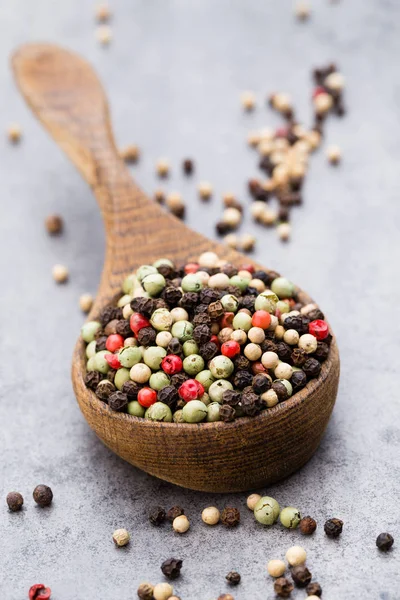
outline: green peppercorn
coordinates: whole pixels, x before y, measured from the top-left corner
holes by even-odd
[[[133,346],[128,346],[121,349],[118,354],[118,359],[123,367],[129,368],[142,361],[142,351],[141,347]]]
[[[127,408],[127,413],[131,415],[137,417],[144,417],[146,410],[145,408],[140,405],[138,401],[135,400],[128,403]]]
[[[283,526],[287,528],[293,529],[297,528],[301,520],[301,515],[297,508],[291,507],[287,507],[281,510],[280,516],[280,520]]]
[[[168,405],[161,402],[156,402],[147,409],[145,413],[145,418],[155,421],[172,422],[172,414],[171,410]]]
[[[162,389],[170,384],[170,379],[168,375],[162,371],[157,371],[150,376],[149,383],[150,387],[155,390],[158,391]]]
[[[191,355],[198,354],[199,350],[199,349],[198,345],[194,339],[190,339],[183,343],[182,349],[184,356],[187,357]]]
[[[250,330],[252,326],[252,317],[249,315],[243,312],[239,312],[234,317],[232,325],[235,330],[242,330],[246,332]]]
[[[184,423],[185,421],[183,417],[183,411],[184,410],[180,409],[176,411],[175,411],[173,415],[173,421],[176,423]]]
[[[226,379],[230,377],[234,370],[234,365],[231,359],[227,357],[222,355],[218,355],[211,360],[209,364],[209,368],[213,376],[220,379]]]
[[[201,383],[205,391],[208,392],[209,389],[212,384],[215,380],[210,370],[203,370],[197,374],[195,378],[195,379]]]
[[[180,342],[184,342],[192,338],[193,330],[193,324],[188,321],[179,321],[174,323],[172,327],[171,332],[174,337],[178,338]]]
[[[150,322],[154,329],[158,331],[168,331],[171,329],[173,321],[172,317],[168,309],[164,308],[159,308],[154,311],[151,316]]]
[[[192,354],[186,357],[183,362],[183,368],[186,373],[191,376],[195,376],[204,369],[204,360],[200,355],[196,354]]]
[[[192,400],[186,404],[182,410],[182,415],[185,422],[190,423],[198,423],[202,421],[206,418],[208,411],[207,407],[204,403],[199,400]]]
[[[264,310],[270,313],[275,313],[277,303],[279,299],[275,293],[271,290],[265,290],[260,294],[256,297],[255,304],[255,310]]]
[[[232,383],[224,379],[218,379],[212,383],[208,390],[208,393],[212,402],[216,402],[220,404],[223,402],[222,397],[225,390],[232,390],[233,388]]]
[[[164,288],[166,284],[165,278],[159,273],[153,273],[155,274],[150,274],[145,277],[142,281],[142,285],[146,292],[148,292],[151,297],[157,297],[161,293]]]
[[[271,290],[280,298],[290,298],[294,295],[295,288],[294,284],[285,277],[279,277],[274,279],[271,285]]]
[[[82,326],[81,330],[81,334],[83,339],[86,343],[90,343],[91,342],[95,339],[95,335],[101,328],[101,323],[97,321],[89,321]]]
[[[133,298],[131,295],[127,294],[125,294],[118,300],[117,305],[119,307],[123,308],[123,307],[131,302]]]
[[[174,264],[170,259],[166,258],[160,258],[155,261],[152,266],[156,268],[157,269],[162,266],[167,266],[173,269],[174,269]]]
[[[241,292],[243,292],[248,288],[249,284],[249,279],[245,278],[242,277],[238,275],[235,275],[231,277],[229,281],[230,285],[234,286],[240,289]]]
[[[277,520],[279,516],[280,511],[280,507],[277,501],[271,497],[264,496],[260,499],[255,506],[254,511],[254,515],[257,521],[265,525],[270,525],[274,524]]]
[[[95,356],[96,352],[96,346],[97,342],[96,340],[92,340],[87,346],[85,351],[87,359],[89,359]]]
[[[91,357],[90,357],[88,361],[86,366],[87,372],[96,370],[95,362],[96,358],[95,355]]]
[[[142,283],[143,279],[147,276],[151,274],[157,274],[158,272],[157,268],[153,266],[149,265],[143,265],[138,268],[136,272],[136,276],[139,282]]]
[[[207,422],[213,422],[220,421],[220,404],[217,402],[212,402],[212,403],[208,405]]]
[[[288,398],[289,397],[291,396],[293,392],[293,388],[290,382],[291,381],[289,381],[285,379],[277,379],[272,383],[280,383],[284,385],[287,391]]]
[[[122,390],[123,385],[125,382],[130,380],[130,370],[126,368],[121,368],[116,371],[114,379],[114,383],[115,387],[119,390]]]
[[[283,314],[290,312],[290,307],[288,303],[284,301],[279,300],[276,305],[276,310]]]
[[[106,350],[104,350],[96,353],[94,357],[94,362],[95,368],[94,370],[98,371],[103,374],[107,374],[110,368],[108,363],[105,358],[105,354],[106,355],[110,354],[110,352]]]
[[[239,303],[237,298],[234,295],[230,294],[226,294],[221,298],[221,302],[226,312],[231,312],[235,313],[237,312]]]
[[[159,346],[152,346],[145,349],[143,353],[143,360],[145,364],[153,370],[159,370],[160,368],[162,359],[165,357],[167,353],[166,349]]]
[[[182,290],[185,292],[196,292],[200,291],[203,287],[203,285],[200,277],[194,273],[193,274],[189,274],[184,277],[183,278],[181,284]]]

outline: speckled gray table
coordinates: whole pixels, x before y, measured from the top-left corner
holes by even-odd
[[[400,5],[394,0],[315,1],[313,20],[301,25],[293,20],[290,0],[130,0],[114,1],[113,42],[106,50],[95,43],[92,0],[51,1],[1,0],[1,118],[3,130],[12,119],[22,124],[25,138],[19,147],[11,147],[0,135],[1,206],[0,229],[0,334],[0,496],[15,488],[26,496],[22,514],[9,514],[3,499],[0,514],[0,591],[6,600],[23,600],[31,583],[43,581],[52,587],[54,600],[134,600],[140,580],[162,581],[159,564],[170,555],[184,558],[184,570],[175,590],[185,600],[209,600],[228,590],[223,577],[233,567],[242,574],[242,584],[234,592],[235,600],[263,600],[275,597],[264,565],[270,557],[281,557],[290,545],[301,542],[309,553],[309,567],[324,589],[325,600],[400,599],[399,547],[386,556],[378,555],[374,537],[383,530],[390,530],[400,543],[399,511],[400,493],[400,419],[398,361],[398,257],[400,129],[398,72]],[[302,539],[297,532],[259,528],[245,508],[245,495],[223,497],[185,491],[153,479],[118,459],[95,438],[80,414],[71,389],[69,370],[71,350],[83,319],[78,307],[78,296],[85,291],[95,292],[101,270],[104,242],[101,222],[93,197],[76,172],[28,112],[13,85],[6,58],[15,46],[27,40],[54,40],[84,54],[95,64],[109,92],[116,133],[119,143],[138,142],[144,158],[134,172],[139,183],[151,194],[157,184],[153,173],[156,158],[169,157],[174,169],[167,188],[181,190],[188,203],[188,222],[207,235],[221,210],[220,193],[231,189],[246,199],[245,179],[257,172],[253,155],[244,142],[248,130],[280,122],[264,105],[265,95],[281,88],[293,94],[303,118],[309,118],[310,68],[336,59],[347,77],[348,118],[329,121],[327,139],[343,147],[344,164],[336,170],[327,166],[322,152],[313,158],[304,207],[293,214],[294,237],[290,245],[279,244],[273,231],[261,231],[247,219],[243,229],[258,232],[257,259],[295,279],[321,303],[337,333],[342,357],[342,374],[337,406],[320,450],[301,472],[266,491],[284,505],[293,504],[323,523],[328,516],[339,516],[346,522],[341,540],[327,540],[320,527],[313,538]],[[154,530],[146,522],[146,510],[151,503],[182,504],[191,518],[192,527],[186,536],[174,536],[168,527]],[[199,518],[203,506],[231,504],[242,508],[242,525],[235,531],[206,528]],[[196,158],[196,178],[212,181],[216,193],[207,210],[197,201],[194,181],[183,180],[178,166],[185,155]],[[54,505],[48,510],[36,509],[31,498],[33,487],[42,481],[54,488]],[[43,220],[51,212],[60,212],[66,220],[66,235],[52,240],[44,233]],[[255,89],[260,107],[252,115],[241,113],[238,96],[243,89]],[[70,283],[58,288],[51,279],[51,266],[58,261],[70,266]],[[132,532],[132,544],[118,551],[110,540],[113,529],[124,526]]]

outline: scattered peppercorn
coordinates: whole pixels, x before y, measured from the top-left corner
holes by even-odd
[[[122,528],[123,529],[118,529],[114,531],[113,536],[113,540],[116,546],[121,547],[125,546],[129,543],[130,539],[130,535],[128,531],[127,530]]]
[[[308,516],[301,518],[299,525],[299,528],[302,534],[307,535],[312,535],[315,531],[317,527],[317,523],[316,522],[312,517]]]
[[[343,526],[343,521],[339,519],[335,518],[334,518],[327,520],[324,525],[324,530],[327,536],[331,538],[335,538],[339,537],[342,532]]]
[[[376,545],[380,551],[386,551],[390,550],[393,545],[394,541],[394,539],[391,534],[387,533],[382,533],[377,537],[376,541]]]
[[[286,578],[284,577],[280,577],[275,581],[274,586],[274,590],[277,595],[278,596],[282,598],[288,598],[291,594],[294,588],[293,584]]]
[[[153,596],[154,586],[148,583],[141,583],[138,588],[137,593],[138,597],[142,600],[153,600]]]
[[[66,282],[69,276],[69,274],[68,270],[65,266],[60,264],[55,264],[52,270],[52,274],[54,279],[57,283],[62,283]]]
[[[230,594],[223,594],[219,596],[217,600],[234,600],[234,597]]]
[[[182,560],[173,558],[171,558],[164,561],[161,566],[161,569],[164,575],[169,579],[173,580],[179,577],[183,562]]]
[[[20,125],[16,123],[13,123],[9,125],[7,132],[9,141],[14,144],[17,144],[20,140],[22,135],[22,131]]]
[[[223,509],[223,510],[220,517],[221,522],[227,527],[234,527],[238,525],[240,521],[240,513],[238,509],[231,507],[227,507]]]
[[[227,579],[228,583],[234,586],[238,585],[240,583],[241,579],[241,577],[239,573],[235,571],[230,571],[226,576],[226,581]]]
[[[24,502],[23,497],[19,492],[9,492],[6,498],[6,499],[7,504],[11,512],[17,512],[21,510]]]
[[[319,597],[322,595],[322,589],[319,583],[317,582],[310,582],[306,587],[306,591],[309,597],[313,595]]]
[[[156,506],[151,509],[149,513],[149,520],[152,525],[158,526],[165,522],[166,517],[166,513],[164,509],[162,507]]]
[[[57,235],[61,233],[63,229],[63,220],[61,216],[54,214],[48,216],[45,221],[45,225],[47,232],[51,235]]]
[[[176,517],[173,522],[173,528],[175,532],[182,534],[182,533],[186,533],[190,527],[190,523],[188,519],[185,515],[181,515],[181,516]]]
[[[30,600],[50,600],[51,596],[51,589],[43,584],[36,584],[30,587],[28,595],[29,599]]]
[[[307,586],[310,582],[312,578],[312,575],[308,569],[304,564],[300,564],[291,568],[291,574],[294,582],[296,586],[302,588]]]
[[[96,35],[97,39],[101,44],[105,46],[107,45],[111,42],[112,38],[112,33],[111,28],[107,25],[101,25],[97,28],[96,32]]]
[[[121,158],[127,163],[136,163],[139,159],[140,155],[140,151],[138,147],[138,146],[130,144],[125,147],[121,149],[119,153]]]
[[[220,518],[220,514],[219,510],[215,507],[206,507],[202,512],[202,518],[203,522],[209,525],[215,525],[219,522]]]
[[[192,159],[185,159],[182,165],[184,174],[186,175],[190,175],[193,173],[194,169],[194,164]]]
[[[79,305],[81,309],[84,313],[88,313],[91,309],[93,304],[93,298],[91,294],[84,294],[80,296],[79,301]]]
[[[173,507],[169,509],[166,515],[167,520],[171,522],[172,523],[176,517],[178,517],[182,515],[184,515],[184,509],[179,506],[173,506]],[[175,388],[171,388],[175,390],[173,391],[176,392]]]
[[[154,600],[169,600],[173,593],[173,588],[170,584],[166,583],[159,583],[154,587],[153,592],[153,594]]]
[[[53,493],[50,487],[42,484],[37,486],[36,486],[33,492],[33,497],[35,502],[41,507],[45,507],[49,506],[52,502],[53,498]]]

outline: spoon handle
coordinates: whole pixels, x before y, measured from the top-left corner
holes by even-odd
[[[12,59],[14,74],[19,87],[29,106],[51,135],[79,170],[94,192],[103,217],[106,234],[106,254],[102,277],[93,313],[120,288],[122,277],[139,264],[166,253],[166,245],[163,239],[172,224],[176,228],[175,219],[164,213],[156,203],[151,202],[133,181],[126,166],[119,156],[112,132],[108,104],[104,90],[90,65],[80,57],[57,46],[46,44],[27,44],[17,50]]]

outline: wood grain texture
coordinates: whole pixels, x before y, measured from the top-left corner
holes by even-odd
[[[58,144],[66,153],[92,188],[102,213],[106,232],[106,252],[103,272],[97,296],[89,319],[95,318],[119,290],[124,277],[138,266],[164,256],[180,263],[196,258],[202,251],[211,250],[236,265],[254,261],[189,229],[179,220],[167,214],[137,187],[119,156],[113,138],[106,96],[93,70],[82,58],[56,46],[44,44],[22,46],[13,56],[14,74],[21,92],[31,108]],[[329,420],[336,399],[339,376],[339,356],[334,338],[328,360],[323,364],[321,375],[288,400],[254,418],[242,418],[230,423],[188,424],[160,423],[148,421],[112,411],[84,386],[85,361],[84,342],[79,338],[74,351],[72,365],[73,387],[80,407],[88,423],[105,444],[125,460],[157,477],[191,489],[215,492],[241,491],[260,487],[286,477],[306,463],[317,449]],[[312,300],[300,290],[301,299],[307,302]]]

